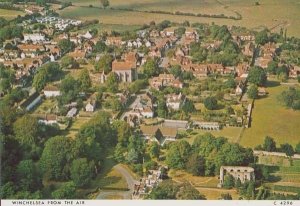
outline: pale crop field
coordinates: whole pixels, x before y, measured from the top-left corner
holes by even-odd
[[[12,10],[0,9],[0,17],[2,17],[9,20],[15,18],[19,15],[23,15],[25,13],[21,11]]]
[[[203,23],[211,23],[231,25],[244,26],[253,29],[258,29],[267,28],[275,32],[279,31],[281,27],[287,28],[287,34],[290,36],[295,36],[300,37],[300,13],[300,2],[297,0],[288,0],[284,1],[280,0],[260,0],[260,5],[254,5],[254,1],[242,0],[162,0],[130,0],[126,1],[120,0],[110,0],[110,6],[116,10],[106,9],[100,9],[101,5],[99,1],[93,0],[81,1],[83,0],[72,0],[74,7],[69,7],[59,12],[66,17],[78,18],[84,20],[97,19],[104,24],[131,25],[140,25],[154,21],[159,22],[166,19],[175,22],[182,22],[186,20],[190,21],[192,23],[198,22]],[[236,16],[236,12],[242,15],[242,20],[238,20],[215,18],[211,18],[187,16],[177,16],[166,14],[158,14],[146,13],[142,11],[160,11],[177,12],[175,11],[206,14],[223,14],[227,16]],[[117,10],[115,9],[134,9],[142,12]],[[88,5],[92,5],[98,8],[89,8]]]

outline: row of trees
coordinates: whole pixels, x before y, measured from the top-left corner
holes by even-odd
[[[262,150],[270,152],[281,152],[286,153],[287,156],[293,156],[295,153],[300,154],[300,141],[293,149],[293,146],[287,143],[283,144],[281,144],[279,148],[277,148],[276,143],[272,137],[268,136],[266,136],[262,145],[258,145],[255,149],[260,150]]]
[[[167,151],[166,160],[167,165],[171,168],[178,169],[185,169],[194,175],[207,176],[215,175],[219,173],[219,168],[223,165],[248,165],[254,161],[253,153],[251,149],[246,149],[237,144],[228,143],[227,139],[221,137],[217,138],[210,134],[204,134],[206,135],[199,136],[195,139],[192,145],[185,141],[179,141],[172,143],[169,147]]]

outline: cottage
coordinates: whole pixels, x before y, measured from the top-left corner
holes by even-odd
[[[124,44],[123,40],[122,42],[122,37],[116,37],[110,36],[112,37],[107,37],[105,43],[107,46],[115,45],[116,46],[120,46]]]
[[[76,60],[80,59],[84,59],[86,56],[86,52],[78,49],[76,50],[75,51],[68,54],[68,56],[72,57]]]
[[[87,112],[94,112],[96,107],[96,101],[90,100],[92,101],[90,101],[86,104],[85,109]]]
[[[181,105],[184,104],[186,98],[185,97],[185,96],[180,93],[181,94],[175,95],[177,94],[170,94],[166,95],[166,104],[168,108],[175,110],[179,110]]]
[[[42,124],[48,125],[57,124],[57,115],[50,114],[46,114],[44,115],[39,117],[39,118],[38,122]]]
[[[153,77],[153,78],[149,80],[149,83],[151,87],[156,89],[159,90],[163,87],[172,86],[172,87],[181,88],[183,87],[183,83],[178,79],[175,79],[174,75],[172,74],[161,74],[157,77]]]
[[[77,112],[77,108],[71,108],[68,112],[66,116],[67,117],[71,118],[75,116]]]
[[[58,87],[51,85],[49,85],[45,87],[43,92],[46,98],[55,97],[60,96],[60,89],[59,91]]]
[[[151,141],[155,141],[162,145],[167,141],[175,141],[177,136],[177,129],[167,127],[157,126],[151,126],[141,125],[140,127],[141,135],[147,140]]]
[[[45,35],[40,33],[34,33],[32,34],[24,34],[24,42],[30,41],[35,42],[42,42],[46,41]]]
[[[218,185],[218,187],[222,187],[224,183],[225,176],[228,175],[232,175],[235,180],[239,180],[238,179],[243,183],[247,181],[254,181],[255,179],[254,169],[252,167],[236,166],[221,166],[220,171],[220,181]]]

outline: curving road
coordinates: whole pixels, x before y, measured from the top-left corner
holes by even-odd
[[[132,194],[134,190],[134,184],[138,183],[138,181],[134,179],[134,178],[128,171],[128,170],[121,165],[117,164],[119,165],[114,166],[113,168],[121,174],[126,180],[129,190],[130,191],[117,191],[119,190],[111,191],[101,191],[96,198],[97,199],[108,199],[107,197],[114,195],[115,196],[119,196],[123,198],[124,199],[131,199]]]

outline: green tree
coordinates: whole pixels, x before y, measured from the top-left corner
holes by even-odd
[[[267,30],[262,30],[264,31],[258,32],[255,36],[255,40],[256,44],[264,45],[265,44],[269,41],[268,34]]]
[[[119,142],[116,146],[114,152],[114,159],[118,162],[124,162],[125,160],[124,155],[126,151],[126,148],[122,146],[121,142]]]
[[[94,174],[93,170],[94,172],[95,165],[93,161],[89,162],[88,161],[86,158],[81,158],[73,160],[70,172],[71,172],[71,178],[73,182],[74,182],[76,186],[81,187],[85,186],[89,184]]]
[[[70,75],[68,75],[62,80],[59,88],[61,93],[61,97],[60,95],[58,98],[60,105],[63,105],[68,103],[76,98],[79,93],[80,89],[80,83],[76,80]]]
[[[217,109],[218,105],[217,99],[214,97],[207,97],[204,101],[204,105],[207,109],[212,110],[213,110]]]
[[[25,115],[17,120],[14,124],[14,131],[16,139],[18,140],[21,145],[30,146],[32,146],[38,143],[38,123],[37,119],[28,114]]]
[[[62,51],[63,54],[70,52],[74,50],[75,46],[74,42],[71,42],[71,41],[67,39],[62,39],[64,40],[60,40],[58,43],[58,46]]]
[[[66,137],[61,136],[57,136],[51,138],[46,141],[45,145],[40,161],[40,165],[45,177],[48,179],[53,180],[64,180],[68,179],[69,173],[70,164],[72,160],[74,155],[73,154],[72,148],[73,144],[71,139]]]
[[[55,80],[56,78],[61,76],[62,71],[59,64],[55,62],[52,62],[48,63],[39,68],[37,73],[34,77],[32,86],[33,85],[38,91],[41,91],[47,83]]]
[[[258,87],[255,85],[251,85],[247,92],[248,97],[252,99],[256,99],[258,96]]]
[[[140,90],[145,88],[147,85],[148,84],[146,80],[140,79],[137,80],[130,84],[129,89],[130,93],[134,94],[139,92]]]
[[[300,154],[300,142],[296,145],[295,149],[295,153]]]
[[[126,145],[127,145],[129,138],[133,133],[133,132],[130,126],[127,122],[118,120],[113,122],[113,127],[116,132],[117,130],[117,137],[118,143],[120,143],[125,146]]]
[[[112,72],[108,75],[106,82],[107,87],[109,91],[114,93],[118,91],[118,78],[117,74],[116,74]]]
[[[251,68],[248,75],[248,80],[250,83],[262,86],[266,84],[267,78],[266,74],[264,70],[262,68],[258,67],[254,66],[256,67]]]
[[[232,196],[228,193],[222,193],[220,199],[223,200],[232,200]]]
[[[268,65],[267,69],[268,73],[272,74],[276,74],[276,71],[278,67],[278,63],[274,61],[272,61],[268,63]]]
[[[18,184],[22,189],[23,190],[34,192],[35,191],[42,188],[42,180],[41,175],[37,167],[32,160],[22,160],[18,165],[17,170],[17,174]]]
[[[164,98],[160,98],[158,101],[157,112],[158,117],[165,118],[166,118],[168,114],[168,110],[165,99]]]
[[[100,0],[102,5],[104,9],[106,8],[110,5],[109,0]]]
[[[79,64],[77,63],[73,57],[69,56],[64,56],[63,58],[62,56],[61,63],[62,67],[67,68],[73,69],[77,69],[79,68]]]
[[[186,99],[186,100],[181,106],[182,112],[183,110],[186,114],[194,112],[196,110],[194,104],[190,99]]]
[[[177,186],[173,181],[169,180],[165,180],[159,184],[155,187],[154,187],[150,193],[146,198],[147,199],[159,200],[162,199],[176,199],[176,195],[179,190],[178,184]]]
[[[102,53],[106,51],[107,49],[107,48],[106,44],[102,41],[98,41],[93,48],[93,51],[98,53]]]
[[[166,158],[166,163],[170,168],[179,169],[183,169],[185,168],[185,164],[188,160],[190,154],[191,148],[188,142],[187,142],[183,140],[181,141],[179,141],[172,143],[167,151]]]
[[[48,81],[48,75],[46,70],[44,69],[40,69],[34,77],[32,86],[34,87],[39,91],[41,91],[47,83]]]
[[[236,87],[236,83],[233,77],[230,77],[225,83],[225,87],[228,88],[234,89]]]
[[[268,136],[266,136],[264,140],[263,148],[265,151],[272,152],[276,151],[276,143],[273,138],[272,138]]]
[[[74,199],[76,194],[76,187],[74,183],[72,182],[68,182],[66,183],[65,183],[56,190],[53,192],[51,194],[54,199]]]
[[[287,153],[285,154],[290,157],[294,155],[295,152],[293,148],[290,144],[286,143],[287,144],[281,144],[280,148],[281,152]]]
[[[98,62],[96,62],[94,66],[96,71],[100,72],[104,71],[105,74],[108,74],[112,69],[112,63],[113,59],[110,55],[106,54],[107,55],[102,56]]]
[[[149,78],[159,74],[159,67],[155,59],[151,59],[149,58],[143,66],[143,72],[147,78]]]
[[[198,153],[193,153],[190,157],[186,163],[185,167],[188,172],[196,176],[203,176],[205,172],[205,159],[197,154]]]
[[[14,183],[12,182],[8,182],[3,185],[1,185],[0,191],[0,195],[1,199],[13,199],[13,197],[16,192],[16,188]]]
[[[149,152],[150,156],[153,160],[153,158],[158,158],[160,154],[160,147],[158,143],[156,142],[151,142],[150,146],[149,147]]]
[[[235,181],[232,175],[225,175],[224,180],[223,187],[227,189],[230,189],[234,187],[235,183]]]
[[[181,200],[206,200],[205,196],[203,195],[196,189],[190,184],[188,183],[184,183],[182,187],[179,190],[176,195],[176,199]]]
[[[175,79],[176,78],[180,77],[181,73],[182,73],[181,66],[179,65],[173,65],[170,69],[170,73],[174,75]]]
[[[81,90],[85,92],[89,91],[90,87],[91,89],[92,83],[91,79],[89,75],[89,71],[87,69],[83,69],[80,73],[78,81],[79,81],[80,86]]]
[[[185,27],[180,27],[178,28],[174,31],[176,36],[181,37],[184,35],[186,30]]]

